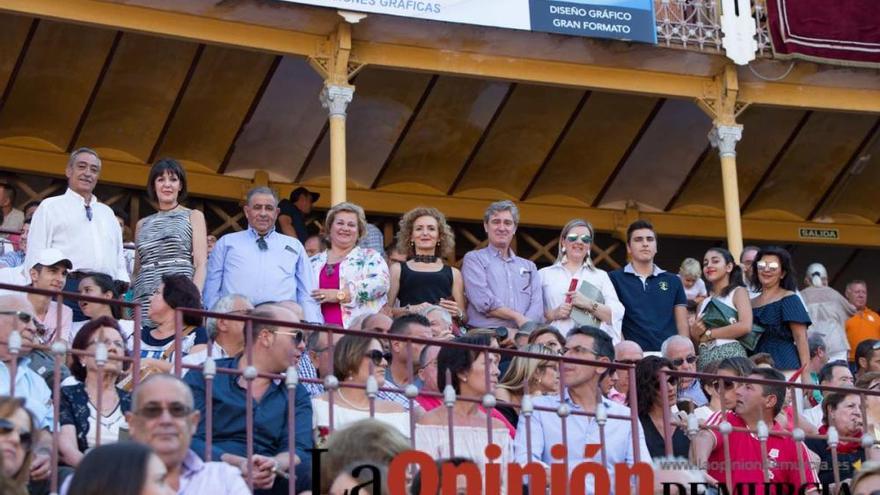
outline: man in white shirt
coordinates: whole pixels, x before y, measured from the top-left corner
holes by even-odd
[[[93,193],[101,171],[101,161],[96,151],[86,148],[80,148],[71,153],[66,170],[68,188],[64,194],[43,200],[33,216],[28,237],[28,244],[24,266],[29,267],[34,265],[36,257],[46,248],[56,248],[68,256],[76,270],[69,275],[64,290],[76,293],[81,278],[88,272],[98,272],[108,274],[116,280],[126,284],[130,281],[125,260],[121,230],[111,208],[97,200]],[[86,319],[73,301],[65,301],[74,312],[74,321]]]

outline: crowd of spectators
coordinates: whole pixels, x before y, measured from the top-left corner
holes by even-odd
[[[880,315],[867,307],[867,285],[851,280],[843,296],[830,287],[824,266],[809,265],[800,291],[794,262],[785,248],[747,246],[738,260],[723,247],[710,247],[701,259],[687,257],[675,274],[655,265],[659,242],[651,222],[636,220],[626,230],[627,265],[609,273],[595,266],[590,256],[596,232],[586,219],[570,219],[560,231],[556,261],[542,270],[511,247],[520,221],[518,206],[508,200],[491,203],[483,214],[487,245],[464,255],[460,270],[449,264],[456,240],[442,212],[425,206],[403,214],[393,252],[385,253],[380,231],[367,223],[363,208],[347,201],[330,207],[317,237],[306,227],[318,194],[299,187],[281,203],[272,189],[258,186],[247,193],[244,207],[247,229],[211,239],[202,212],[185,207],[187,174],[177,161],[165,158],[152,166],[146,188],[158,211],[137,223],[132,267],[128,263],[118,215],[93,195],[103,166],[96,151],[82,147],[69,156],[66,193],[18,211],[13,186],[0,183],[0,209],[11,249],[0,258],[0,282],[32,289],[0,293],[0,394],[1,487],[7,493],[48,493],[53,474],[62,482],[61,493],[252,493],[311,492],[340,493],[371,480],[354,467],[373,464],[387,494],[389,462],[410,446],[452,466],[471,461],[485,475],[490,464],[530,463],[548,468],[528,471],[528,482],[550,481],[550,465],[562,462],[587,494],[603,492],[600,477],[584,477],[578,466],[590,461],[603,463],[611,480],[619,466],[674,456],[692,462],[692,475],[712,483],[815,482],[834,485],[858,476],[870,483],[873,440],[880,431],[880,397],[861,393],[880,390]],[[72,349],[60,365],[47,346],[61,342]],[[62,290],[93,299],[58,302],[52,293]],[[123,311],[114,303],[125,294],[141,311]],[[503,467],[499,483],[504,494],[514,482]],[[790,387],[793,381],[833,388],[823,391]],[[436,477],[418,474],[411,484],[417,490]],[[185,308],[227,315],[204,319]],[[314,447],[329,448],[325,460],[316,459]],[[57,463],[52,462],[53,434],[57,435]]]

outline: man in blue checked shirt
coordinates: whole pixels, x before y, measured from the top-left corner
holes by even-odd
[[[254,305],[266,302],[293,300],[302,306],[306,322],[323,323],[320,306],[309,294],[318,286],[303,245],[297,239],[275,231],[275,221],[278,214],[277,198],[272,190],[266,187],[256,187],[248,192],[244,212],[248,222],[247,230],[225,235],[218,240],[209,257],[203,300],[206,307],[210,307],[223,296],[233,293],[245,295]]]

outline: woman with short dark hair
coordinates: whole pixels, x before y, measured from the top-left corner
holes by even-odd
[[[147,184],[148,197],[157,204],[158,212],[138,221],[135,235],[137,251],[133,289],[135,301],[140,303],[145,326],[154,326],[149,319],[149,308],[152,296],[165,274],[180,274],[192,279],[200,291],[204,285],[206,274],[207,246],[207,232],[204,215],[200,210],[187,208],[181,204],[187,196],[186,172],[176,160],[167,158],[157,161],[151,168]]]
[[[811,321],[803,302],[796,293],[797,287],[796,276],[790,254],[786,250],[779,247],[765,247],[758,252],[753,265],[752,280],[753,286],[757,288],[759,295],[751,300],[755,325],[764,330],[754,351],[756,353],[766,352],[772,357],[776,368],[782,370],[795,370],[808,362],[810,358],[807,336],[807,329]],[[804,373],[801,378],[809,381],[809,373]]]
[[[98,447],[87,454],[73,476],[67,492],[68,495],[172,495],[176,492],[166,484],[167,469],[162,461],[148,446],[139,443],[127,442]]]
[[[61,426],[59,441],[60,460],[65,464],[76,468],[87,450],[96,446],[98,429],[100,430],[101,444],[117,442],[120,432],[128,428],[124,415],[131,409],[131,394],[116,386],[118,379],[124,372],[124,363],[118,359],[125,356],[125,338],[117,322],[110,317],[103,316],[88,322],[78,333],[71,344],[74,350],[95,353],[100,343],[106,345],[108,360],[100,368],[93,356],[72,355],[71,373],[81,383],[62,387],[59,409],[59,422]],[[100,393],[100,414],[98,414],[98,397]],[[100,375],[101,386],[97,383]]]
[[[662,389],[660,379],[660,370],[670,372],[673,368],[671,362],[667,359],[655,356],[647,356],[636,364],[636,376],[639,418],[644,432],[645,441],[652,458],[665,456],[665,436],[667,429],[672,436],[673,456],[687,458],[689,454],[690,442],[684,431],[674,421],[666,426],[663,416],[663,408]],[[666,389],[670,408],[676,404],[677,385],[678,377],[667,373],[666,377],[667,383]],[[670,419],[672,414],[670,409],[669,413]]]

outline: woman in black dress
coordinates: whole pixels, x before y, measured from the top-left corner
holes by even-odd
[[[672,438],[672,453],[675,457],[688,458],[690,444],[689,440],[682,428],[673,421],[668,425],[664,424],[663,412],[662,391],[659,374],[660,370],[669,371],[673,369],[669,360],[655,356],[647,356],[636,365],[636,377],[638,400],[638,414],[644,432],[646,444],[652,458],[665,457],[664,428],[668,428]],[[668,403],[670,407],[676,405],[677,386],[678,378],[667,374],[667,382]]]

